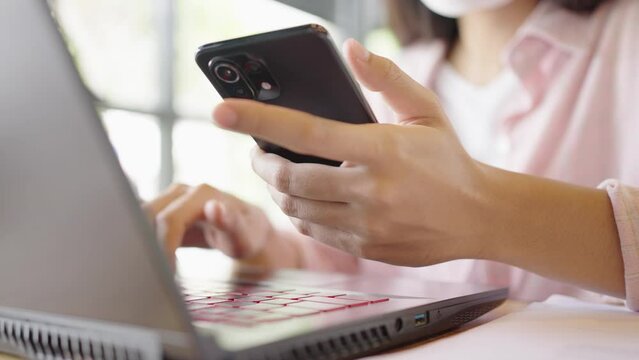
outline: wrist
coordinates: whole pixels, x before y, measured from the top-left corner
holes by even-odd
[[[562,281],[591,290],[618,296],[623,295],[623,265],[617,229],[608,195],[603,191],[542,178],[493,168],[487,172],[492,195],[490,195],[492,224],[490,231],[490,252],[486,258],[515,266],[555,280]]]
[[[514,174],[498,168],[477,162],[480,174],[477,199],[479,203],[478,220],[478,227],[475,250],[473,258],[503,262],[512,256],[513,248],[508,233],[512,234],[512,226],[517,208],[512,206],[518,203],[517,192],[509,188],[514,179],[509,179],[509,175]]]

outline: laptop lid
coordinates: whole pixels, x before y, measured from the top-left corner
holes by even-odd
[[[41,0],[0,0],[0,187],[0,318],[43,315],[53,315],[49,320],[56,318],[96,320],[105,324],[118,324],[149,331],[157,335],[164,347],[182,356],[194,357],[193,331],[172,278],[150,228],[122,171],[92,104],[90,96],[83,86],[45,2]]]

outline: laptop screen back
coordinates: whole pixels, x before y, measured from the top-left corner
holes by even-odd
[[[122,172],[86,90],[82,85],[45,2],[41,0],[0,0],[0,177],[0,307],[99,320],[161,330],[187,339],[190,327],[186,316],[177,305],[180,299],[173,287],[171,275],[128,183]]]

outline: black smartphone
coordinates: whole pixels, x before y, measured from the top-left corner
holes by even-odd
[[[376,120],[358,85],[353,79],[341,58],[327,30],[319,25],[312,24],[203,45],[196,52],[196,62],[220,95],[224,98],[244,98],[303,111],[325,118],[355,124],[374,123]],[[279,146],[255,138],[260,148],[267,152],[274,153],[298,163],[305,162],[339,166],[341,162],[295,153]]]

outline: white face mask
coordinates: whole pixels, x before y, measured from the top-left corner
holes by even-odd
[[[500,7],[512,2],[514,0],[421,0],[423,4],[429,8],[432,11],[440,15],[451,18],[457,18],[473,12]]]

